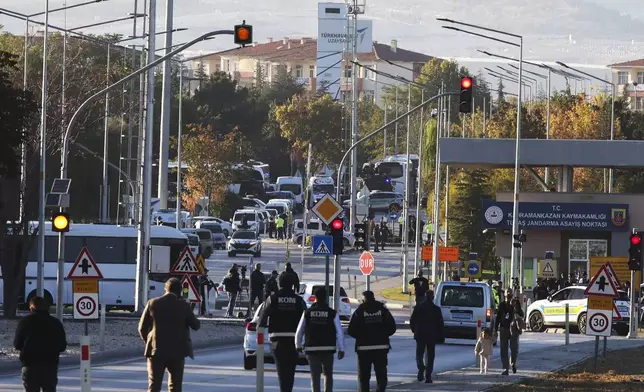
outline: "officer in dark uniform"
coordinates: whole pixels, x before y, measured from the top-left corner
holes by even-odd
[[[298,351],[303,349],[306,354],[310,366],[311,386],[312,392],[320,392],[320,375],[324,373],[324,392],[333,392],[333,371],[334,355],[337,347],[339,360],[344,359],[344,335],[338,314],[335,310],[331,309],[327,303],[328,295],[324,287],[318,287],[314,293],[316,301],[303,315],[298,326],[296,337],[296,345]]]
[[[297,327],[302,315],[306,309],[306,305],[303,299],[293,291],[294,281],[291,274],[281,274],[278,281],[280,289],[267,299],[263,313],[260,325],[264,327],[268,326],[269,337],[271,342],[281,392],[292,392],[298,355],[295,344],[295,338]]]
[[[366,290],[363,294],[363,301],[352,315],[347,333],[356,340],[356,349],[358,361],[359,392],[370,392],[369,386],[372,363],[376,374],[377,384],[376,392],[384,392],[387,385],[387,358],[390,348],[389,339],[396,331],[395,320],[389,311],[382,303],[375,300],[374,293]]]

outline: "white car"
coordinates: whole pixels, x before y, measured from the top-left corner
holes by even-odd
[[[314,295],[315,291],[318,287],[325,287],[325,282],[300,282],[300,293],[309,309],[316,299]],[[344,288],[340,285],[340,303],[339,316],[341,320],[348,321],[351,316],[351,310],[350,301]],[[333,303],[333,297],[332,297],[334,288],[333,284],[329,284],[329,293],[328,303],[332,305]]]
[[[262,245],[261,239],[257,232],[253,230],[236,230],[233,234],[228,243],[227,249],[229,257],[233,257],[240,253],[247,254],[251,254],[256,257],[261,257]]]
[[[251,320],[247,322],[243,344],[243,349],[244,353],[243,357],[244,369],[249,370],[255,369],[256,365],[257,337],[257,326],[260,321],[265,302],[259,306]],[[274,363],[274,359],[272,354],[268,328],[266,328],[264,334],[264,363]],[[308,362],[303,352],[298,353],[298,365],[308,365]]]
[[[195,222],[195,226],[196,228],[200,228],[200,222],[215,222],[219,224],[222,228],[224,234],[227,238],[233,231],[232,224],[229,222],[216,217],[196,217],[199,219],[193,219]]]
[[[287,204],[290,211],[293,211],[295,207],[293,204],[293,200],[287,199],[270,199],[268,203],[268,204],[283,203]]]
[[[586,327],[587,298],[584,293],[586,288],[585,286],[570,286],[556,292],[547,299],[536,301],[529,306],[527,313],[529,329],[535,332],[544,332],[548,326],[559,327],[565,326],[565,305],[569,304],[569,321],[570,325],[579,327],[580,333],[585,334]],[[614,299],[615,306],[621,315],[621,320],[617,320],[618,316],[613,310],[613,328],[619,335],[624,336],[628,334],[629,330],[629,311],[630,307],[626,293],[622,290],[618,290],[620,297]]]

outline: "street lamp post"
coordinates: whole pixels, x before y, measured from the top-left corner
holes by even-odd
[[[449,26],[443,26],[443,27],[503,43],[519,48],[519,78],[517,98],[517,116],[515,152],[515,167],[514,180],[513,203],[513,215],[512,230],[513,238],[519,234],[519,202],[520,180],[520,151],[521,129],[521,114],[522,93],[523,67],[523,36],[507,32],[443,18],[437,18],[437,20],[459,25],[466,26],[511,37],[519,40],[519,43],[507,41],[477,33],[472,32]],[[511,276],[513,279],[516,275],[516,269],[518,256],[518,249],[511,244]]]
[[[615,84],[610,81],[599,78],[593,75],[579,70],[575,68],[569,66],[562,62],[558,61],[556,63],[561,66],[593,79],[603,82],[611,86],[611,113],[610,136],[610,140],[613,141],[615,134],[614,128],[615,120],[614,122],[615,106]],[[608,193],[613,193],[613,184],[614,180],[613,175],[613,168],[609,168],[609,176]]]
[[[158,185],[157,196],[159,199],[159,205],[161,209],[166,209],[168,200],[168,169],[170,124],[172,88],[171,80],[172,64],[170,59],[163,63],[162,76],[162,90],[161,113],[160,135],[159,148],[158,173]],[[166,55],[172,51],[172,44],[173,36],[172,32],[173,26],[173,0],[166,0],[165,30],[169,32],[165,36],[165,45],[164,49]]]

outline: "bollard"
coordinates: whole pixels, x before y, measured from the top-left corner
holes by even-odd
[[[354,292],[354,298],[358,299],[357,286],[356,278],[357,280],[357,278],[354,274],[354,282],[353,286]],[[351,285],[351,281],[349,279],[349,285]]]
[[[347,268],[347,274],[349,287],[347,288],[351,289],[351,279],[350,270],[351,269]]]
[[[603,357],[606,357],[607,347],[607,337],[604,336],[603,341]]]
[[[100,351],[104,351],[105,349],[105,337],[106,311],[106,307],[103,303],[100,309],[100,318],[99,331]]]
[[[567,302],[565,305],[565,345],[569,345],[569,320],[569,305]]]
[[[482,326],[482,322],[481,318],[478,318],[477,323],[477,333],[476,337],[477,341],[478,339],[481,335],[483,327]]]
[[[257,336],[256,359],[256,392],[264,392],[264,332],[265,328],[257,326]]]
[[[86,335],[82,335],[80,338],[81,355],[80,362],[80,372],[81,392],[91,392],[91,378],[90,349],[90,337]]]

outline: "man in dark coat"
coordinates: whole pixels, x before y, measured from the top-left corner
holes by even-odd
[[[425,293],[426,299],[415,307],[410,320],[410,326],[416,341],[416,358],[418,370],[418,380],[422,381],[424,378],[426,383],[432,383],[431,375],[433,371],[435,354],[435,344],[444,342],[444,335],[443,331],[444,325],[441,309],[434,304],[434,292],[430,290]],[[425,353],[427,356],[427,364],[424,363]]]
[[[285,270],[280,274],[287,274],[291,276],[291,280],[293,283],[293,288],[295,292],[295,293],[299,293],[300,289],[300,283],[298,274],[294,271],[290,262],[285,263]]]
[[[252,311],[256,297],[258,302],[258,306],[262,304],[264,297],[263,293],[266,282],[265,276],[261,270],[261,264],[257,262],[253,271],[250,276],[250,293],[249,310]]]
[[[415,298],[415,304],[417,305],[425,300],[425,295],[429,289],[429,282],[423,275],[422,270],[419,270],[416,278],[412,279],[409,284],[414,286]]]
[[[22,379],[25,391],[29,392],[42,390],[46,392],[56,390],[59,355],[66,350],[67,344],[65,332],[62,323],[57,319],[49,315],[47,302],[42,297],[34,296],[29,302],[30,314],[23,318],[20,322],[15,333],[14,348],[20,352],[20,356]]]
[[[169,374],[168,387],[171,392],[181,392],[184,372],[185,357],[195,358],[190,337],[190,328],[197,331],[200,327],[200,322],[195,316],[187,302],[181,296],[182,285],[178,278],[170,278],[165,284],[165,295],[153,299],[148,302],[144,310],[139,323],[139,333],[145,344],[145,355],[148,360],[149,392],[160,392],[164,374],[167,368]]]

